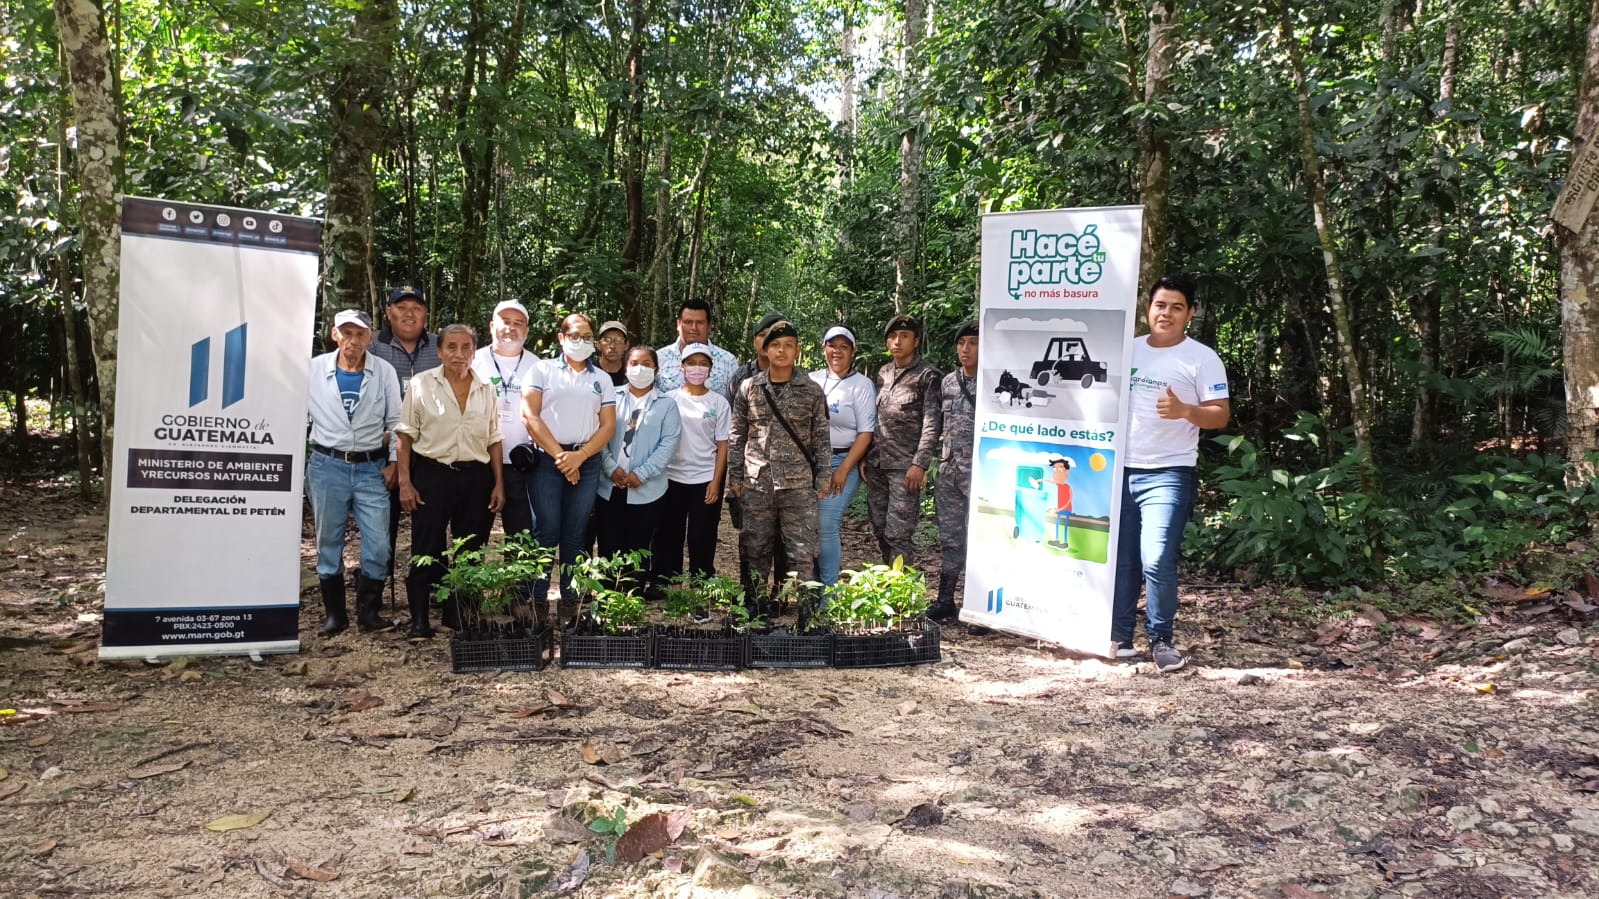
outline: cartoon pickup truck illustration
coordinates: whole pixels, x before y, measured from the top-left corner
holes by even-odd
[[[1084,389],[1090,388],[1095,381],[1103,382],[1107,381],[1107,368],[1104,362],[1096,362],[1090,358],[1084,340],[1076,337],[1055,337],[1050,340],[1042,359],[1033,363],[1030,376],[1041,386],[1047,385],[1052,377],[1061,381],[1078,381]]]

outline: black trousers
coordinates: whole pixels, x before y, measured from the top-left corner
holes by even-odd
[[[607,556],[639,550],[649,550],[654,539],[663,500],[631,505],[627,504],[628,490],[613,487],[610,499],[596,498],[594,520],[599,555]]]
[[[703,499],[709,483],[692,484],[669,481],[666,492],[662,498],[652,557],[652,571],[657,584],[668,581],[683,573],[685,538],[688,550],[689,572],[714,577],[718,531],[722,510],[721,496],[715,504],[706,504]]]
[[[443,553],[456,539],[469,538],[466,548],[477,548],[485,544],[494,524],[494,514],[488,508],[494,485],[493,473],[488,463],[462,463],[453,468],[413,452],[411,468],[411,481],[423,501],[411,514],[412,529],[411,566],[406,581],[408,591],[426,591],[430,596],[448,568]],[[429,555],[437,564],[417,565],[416,556]]]

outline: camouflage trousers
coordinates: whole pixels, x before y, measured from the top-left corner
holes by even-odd
[[[952,601],[957,596],[956,587],[963,584],[967,557],[968,533],[968,514],[970,498],[970,471],[947,471],[941,468],[935,487],[935,497],[940,539],[941,563],[939,599]]]
[[[786,579],[788,571],[795,571],[801,580],[811,580],[820,541],[816,491],[806,488],[776,490],[762,493],[747,487],[742,493],[743,519],[739,545],[742,556],[748,563],[748,573],[744,576],[747,595],[751,601],[764,600],[768,594],[764,589],[767,572],[773,570],[774,558],[779,552],[786,557],[786,568],[774,572],[774,586]]]
[[[868,489],[868,506],[870,522],[885,564],[892,564],[896,557],[903,557],[905,565],[913,565],[915,561],[913,536],[920,514],[920,491],[910,493],[905,486],[906,469],[886,469],[876,466],[868,466],[865,479]]]

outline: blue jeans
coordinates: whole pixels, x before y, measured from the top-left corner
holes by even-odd
[[[1178,610],[1177,571],[1182,536],[1193,506],[1196,476],[1194,467],[1171,467],[1159,469],[1126,469],[1120,509],[1111,635],[1113,642],[1130,643],[1134,634],[1140,580],[1146,592],[1146,632],[1151,641],[1172,641],[1174,621]]]
[[[588,458],[580,467],[580,476],[577,484],[571,484],[548,457],[543,457],[529,480],[529,492],[532,502],[535,538],[541,546],[558,550],[561,567],[561,597],[570,601],[576,598],[571,586],[571,568],[585,553],[588,522],[596,500],[601,466],[600,457]],[[539,602],[547,595],[549,580],[547,575],[534,584],[533,598]]]
[[[390,515],[388,491],[383,482],[381,470],[388,464],[386,460],[357,463],[345,462],[319,452],[310,452],[306,475],[307,492],[314,514],[318,552],[316,568],[319,579],[343,574],[343,556],[348,518],[353,510],[360,534],[360,571],[369,578],[380,581],[387,577],[391,550],[388,538]]]
[[[819,543],[818,556],[819,580],[824,584],[830,586],[836,585],[840,572],[842,552],[840,532],[841,519],[860,485],[859,465],[849,471],[843,491],[839,494],[818,500]],[[830,471],[836,471],[847,456],[847,453],[832,453]]]

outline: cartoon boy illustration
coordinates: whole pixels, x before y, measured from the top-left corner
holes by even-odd
[[[1072,463],[1068,458],[1056,457],[1049,460],[1050,468],[1049,483],[1055,487],[1055,500],[1053,506],[1056,539],[1049,541],[1052,545],[1064,547],[1069,546],[1069,531],[1072,506],[1072,491],[1068,483],[1069,473]],[[1044,481],[1036,478],[1029,478],[1031,486],[1036,489],[1044,489]]]

